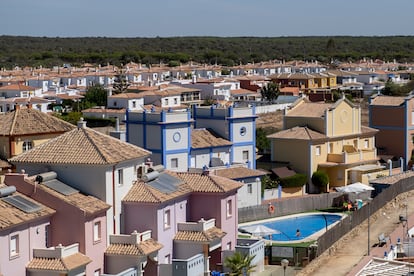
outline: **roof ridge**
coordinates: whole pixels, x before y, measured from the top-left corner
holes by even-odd
[[[83,132],[86,138],[96,150],[97,152],[102,158],[105,162],[109,163],[109,161],[97,146],[96,144],[90,136],[87,130],[87,129],[93,133],[97,133],[102,134],[90,128],[77,128],[79,129]]]
[[[20,109],[15,109],[15,110],[12,123],[10,129],[9,135],[11,136],[13,132],[13,130],[17,120],[17,111],[18,113]]]

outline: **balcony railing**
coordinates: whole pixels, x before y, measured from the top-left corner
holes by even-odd
[[[376,154],[376,149],[363,149],[365,150],[360,150],[355,152],[347,153],[349,152],[335,153],[328,154],[327,158],[327,162],[339,163],[343,163],[347,164],[354,163],[367,160],[372,160],[376,159],[377,155]]]

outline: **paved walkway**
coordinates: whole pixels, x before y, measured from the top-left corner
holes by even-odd
[[[303,269],[293,274],[285,274],[288,275],[310,275],[315,276],[338,275],[354,275],[373,257],[384,257],[384,251],[389,250],[390,243],[382,247],[375,246],[378,242],[378,236],[382,233],[391,237],[391,244],[395,244],[398,238],[402,238],[403,234],[403,229],[402,225],[399,221],[399,216],[408,213],[408,222],[410,229],[414,224],[414,190],[400,195],[393,201],[387,204],[370,217],[370,255],[367,257],[368,247],[368,229],[366,221],[346,235],[329,249]],[[408,202],[407,208],[405,203]]]

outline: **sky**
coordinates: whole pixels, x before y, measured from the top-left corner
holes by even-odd
[[[14,35],[60,37],[146,37],[207,36],[233,37],[240,36],[270,37],[293,36],[333,36],[337,35],[356,36],[373,36],[414,35],[414,0],[249,0],[101,0],[0,0],[0,35]]]

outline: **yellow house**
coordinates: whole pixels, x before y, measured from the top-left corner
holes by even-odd
[[[75,128],[75,126],[65,121],[32,108],[31,108],[30,104],[28,108],[21,108],[17,105],[14,111],[3,114],[0,115],[0,159],[5,160],[20,154],[31,149],[32,148]]]
[[[300,99],[284,112],[284,130],[267,136],[271,141],[271,160],[278,162],[289,162],[296,172],[306,174],[310,184],[312,174],[319,169],[327,172],[330,180],[330,187],[342,186],[356,182],[368,182],[369,177],[373,177],[380,171],[386,174],[383,167],[378,164],[377,152],[375,146],[375,136],[377,130],[361,125],[361,109],[343,97],[335,103],[311,102],[306,98]],[[307,192],[313,192],[317,190],[311,183]]]

